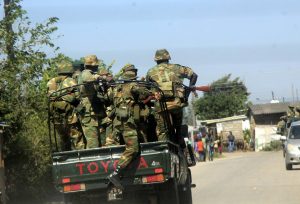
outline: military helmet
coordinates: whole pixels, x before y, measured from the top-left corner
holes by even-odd
[[[133,64],[127,64],[122,68],[121,72],[122,73],[121,76],[123,79],[136,79],[137,74],[137,70]]]
[[[126,64],[122,69],[124,73],[128,71],[137,71],[137,70],[133,64]]]
[[[285,116],[281,116],[280,119],[283,120],[287,119],[287,116],[283,115]]]
[[[100,76],[105,75],[109,75],[110,73],[107,69],[103,68],[102,68],[98,70],[98,73]]]
[[[97,66],[99,65],[99,61],[96,55],[89,55],[85,57],[84,60],[84,65],[87,66]]]
[[[74,72],[73,67],[71,62],[62,62],[58,64],[58,66],[57,70],[58,74],[72,74]]]
[[[82,63],[76,62],[72,64],[74,71],[79,71],[77,70],[82,71],[84,67]]]
[[[156,51],[154,59],[156,61],[166,60],[170,60],[171,58],[169,52],[165,49],[160,49]]]

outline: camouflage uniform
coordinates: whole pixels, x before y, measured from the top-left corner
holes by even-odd
[[[74,74],[73,72],[72,78],[77,82],[75,83],[78,83],[79,77],[82,71],[83,71],[83,66],[84,68],[83,64],[75,63],[73,65]]]
[[[98,87],[94,82],[100,77],[97,74],[98,64],[98,60],[95,55],[85,56],[85,68],[82,72],[79,78],[79,84],[85,84],[80,87],[80,93],[81,97],[80,108],[77,109],[80,114],[80,120],[83,131],[86,141],[86,148],[95,148],[100,146],[99,137],[101,131],[103,134],[103,129],[100,124],[99,120],[103,119],[105,116],[105,112],[104,105],[99,96],[97,91]]]
[[[170,64],[169,61],[171,58],[168,51],[165,49],[160,49],[162,50],[157,50],[154,59],[157,63],[157,65],[149,70],[146,77],[147,81],[153,81],[157,83],[164,94],[166,102],[171,118],[171,120],[176,131],[176,138],[172,138],[175,142],[180,144],[185,148],[185,144],[180,132],[182,122],[183,114],[183,107],[187,106],[187,101],[185,101],[185,91],[181,85],[185,77],[190,80],[190,87],[196,84],[197,76],[191,68],[177,64]],[[164,141],[167,139],[165,125],[164,127],[163,113],[159,109],[157,102],[156,107],[157,112],[156,113],[157,126],[156,130],[159,141]]]
[[[105,146],[118,145],[119,141],[114,138],[113,135],[113,130],[114,108],[112,98],[113,91],[113,87],[109,87],[104,83],[109,83],[113,82],[113,77],[111,73],[105,68],[107,67],[101,67],[98,71],[100,81],[101,80],[102,80],[104,91],[103,89],[104,96],[106,115],[106,116],[101,122],[101,124],[104,129],[103,133],[101,136],[101,143],[105,145]]]
[[[82,140],[83,135],[76,115],[74,110],[76,105],[78,104],[78,93],[76,87],[74,87],[76,84],[75,80],[71,78],[73,72],[71,63],[60,63],[58,67],[58,72],[59,76],[52,79],[47,83],[48,91],[48,95],[52,101],[50,110],[53,117],[55,128],[60,137],[61,141],[62,150],[78,149],[82,149],[84,146]],[[65,88],[71,87],[69,90]],[[62,90],[59,92],[56,91]],[[55,92],[57,93],[53,94]]]
[[[125,151],[123,152],[119,161],[117,170],[109,176],[109,180],[116,186],[120,186],[120,174],[121,170],[128,166],[129,163],[138,155],[139,151],[138,127],[138,123],[140,119],[140,106],[142,102],[141,100],[149,95],[149,91],[145,88],[139,87],[134,81],[129,83],[125,83],[121,85],[116,86],[113,91],[113,98],[114,106],[116,109],[116,116],[113,121],[114,129],[114,133],[115,137],[118,135],[122,136],[125,143]],[[137,69],[135,69],[134,65],[128,64],[123,67],[124,72],[123,76],[122,76],[124,80],[131,80],[136,79]]]
[[[277,127],[277,131],[276,133],[281,135],[285,135],[286,131],[286,128],[287,116],[281,116],[280,119],[282,119],[278,122]]]

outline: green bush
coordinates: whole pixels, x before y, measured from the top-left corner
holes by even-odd
[[[263,150],[264,151],[280,151],[282,148],[282,142],[280,141],[271,141],[271,143],[264,147]]]

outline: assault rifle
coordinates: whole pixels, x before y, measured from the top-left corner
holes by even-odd
[[[211,87],[207,85],[201,86],[187,86],[183,84],[181,84],[185,90],[184,94],[185,93],[184,99],[187,103],[190,93],[193,92],[194,96],[197,97],[198,97],[198,95],[196,91],[209,92],[211,91]]]

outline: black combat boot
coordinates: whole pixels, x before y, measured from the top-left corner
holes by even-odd
[[[109,181],[116,187],[122,189],[122,190],[124,189],[121,183],[121,168],[122,167],[118,166],[115,171],[108,176]]]

